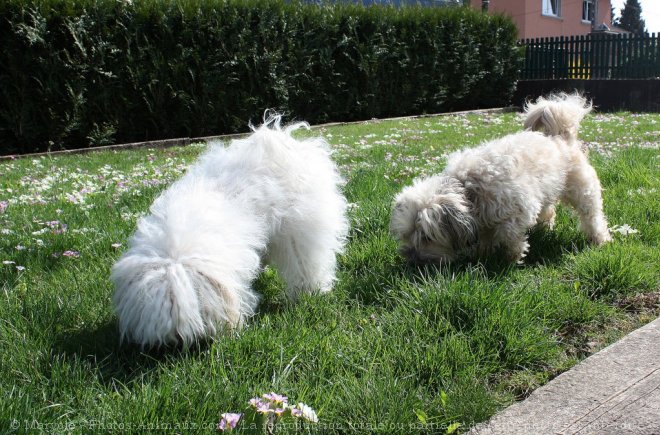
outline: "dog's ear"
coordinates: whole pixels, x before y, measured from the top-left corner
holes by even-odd
[[[470,213],[469,209],[461,204],[457,206],[449,203],[435,203],[421,210],[418,214],[416,222],[416,226],[421,236],[429,241],[445,245],[450,245],[456,251],[476,243],[478,233],[476,224]]]
[[[455,250],[459,250],[472,245],[476,243],[478,239],[478,232],[476,223],[469,210],[460,209],[449,205],[444,205],[446,218],[444,222],[452,240],[452,244]]]
[[[446,238],[442,226],[443,216],[444,212],[442,206],[438,204],[432,204],[432,205],[423,209],[418,212],[417,218],[415,223],[415,227],[422,237],[430,241],[440,242]]]

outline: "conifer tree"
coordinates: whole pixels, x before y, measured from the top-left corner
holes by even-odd
[[[626,0],[625,4],[621,11],[621,16],[617,21],[618,26],[635,34],[642,35],[646,33],[645,22],[641,17],[642,8],[638,0]]]

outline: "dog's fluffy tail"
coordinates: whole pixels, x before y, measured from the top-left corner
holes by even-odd
[[[116,289],[113,300],[118,317],[121,337],[147,347],[179,343],[188,346],[203,337],[214,335],[218,325],[236,326],[253,313],[259,298],[248,286],[259,264],[258,250],[263,249],[264,241],[259,239],[259,228],[251,228],[250,220],[244,220],[231,202],[205,181],[193,181],[189,178],[176,183],[155,201],[151,208],[151,214],[139,220],[137,232],[131,239],[129,249],[113,267],[111,277]]]
[[[579,127],[582,120],[592,109],[592,104],[579,94],[573,94],[559,93],[544,97],[540,97],[534,102],[527,102],[525,108],[526,118],[524,124],[525,128],[531,130],[544,132],[547,136],[560,136],[568,142],[572,142],[577,141],[577,136]]]

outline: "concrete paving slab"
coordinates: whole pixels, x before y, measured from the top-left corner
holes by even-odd
[[[624,337],[619,341],[591,356],[576,366],[535,391],[525,400],[509,407],[487,422],[476,426],[470,431],[469,435],[514,434],[610,434],[660,435],[660,317],[654,321]]]

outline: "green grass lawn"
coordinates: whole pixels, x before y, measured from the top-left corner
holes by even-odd
[[[204,147],[109,152],[0,162],[0,387],[0,432],[32,430],[88,432],[113,429],[147,430],[161,428],[214,430],[222,412],[242,412],[250,398],[272,391],[312,406],[320,419],[311,429],[326,432],[440,432],[450,426],[463,432],[617,338],[659,315],[660,161],[660,115],[598,114],[587,117],[581,133],[604,187],[605,211],[611,226],[623,227],[610,244],[600,248],[589,247],[569,209],[559,208],[555,231],[532,231],[530,252],[523,265],[509,265],[496,261],[443,268],[410,266],[397,254],[395,241],[387,233],[392,196],[416,176],[441,172],[448,152],[522,129],[522,116],[511,113],[394,120],[323,128],[315,131],[329,138],[345,179],[352,227],[346,253],[340,258],[339,281],[331,294],[288,305],[277,272],[267,268],[254,286],[264,295],[258,313],[243,330],[188,351],[143,351],[133,346],[121,346],[111,304],[110,267],[123,250],[139,216],[146,212],[153,199],[186,169]]]

